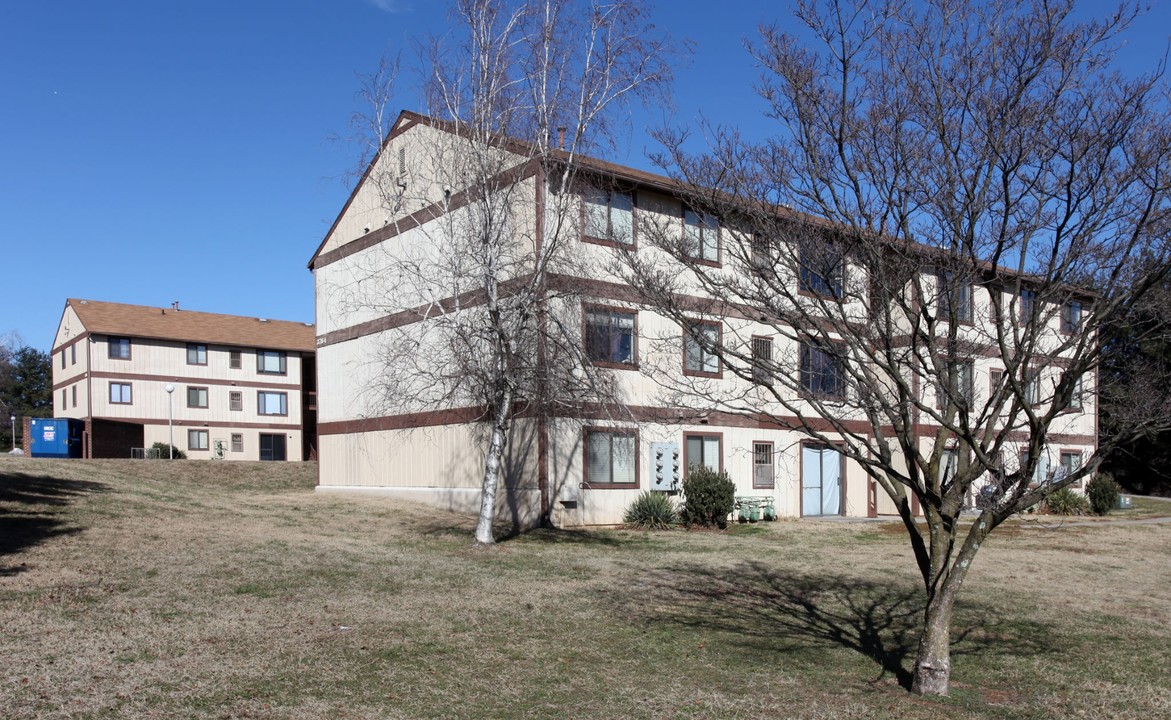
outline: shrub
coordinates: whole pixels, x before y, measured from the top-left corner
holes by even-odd
[[[163,442],[155,442],[150,448],[158,451],[159,458],[164,460],[171,459],[169,451],[173,447],[167,443]],[[186,459],[185,453],[176,447],[173,448],[174,456],[173,454],[174,459]]]
[[[1092,513],[1099,515],[1105,515],[1119,504],[1120,486],[1110,475],[1097,474],[1087,483],[1086,493]]]
[[[1049,513],[1060,515],[1087,515],[1090,511],[1090,504],[1086,497],[1075,492],[1068,488],[1062,488],[1050,494],[1046,499],[1046,505]]]
[[[624,516],[624,523],[635,528],[650,530],[656,530],[667,529],[676,524],[678,518],[676,510],[671,500],[665,493],[646,491],[639,495],[627,509]]]
[[[735,485],[726,472],[717,472],[704,466],[692,465],[683,484],[683,503],[681,514],[683,522],[688,525],[695,524],[706,526],[714,525],[723,528],[727,528],[727,518],[733,509],[735,500]]]

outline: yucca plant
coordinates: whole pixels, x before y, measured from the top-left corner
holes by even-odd
[[[1062,488],[1049,495],[1046,499],[1046,505],[1049,513],[1059,515],[1087,515],[1090,511],[1090,503],[1085,496],[1079,494],[1068,488]]]
[[[671,500],[665,493],[645,491],[639,495],[627,509],[624,516],[624,523],[629,526],[641,529],[654,530],[668,529],[677,523],[678,517],[676,510]]]

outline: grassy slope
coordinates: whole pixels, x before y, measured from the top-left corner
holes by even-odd
[[[1171,717],[1171,525],[1003,529],[981,553],[955,620],[953,697],[941,701],[912,698],[901,687],[913,656],[920,590],[900,530],[869,524],[786,522],[740,528],[731,534],[536,531],[486,551],[469,548],[470,519],[390,500],[313,494],[313,465],[190,462],[58,461],[0,458],[0,706],[7,718],[213,717],[218,718],[612,718],[623,717],[962,718]]]

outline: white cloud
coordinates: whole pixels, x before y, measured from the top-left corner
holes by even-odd
[[[390,13],[403,13],[412,10],[410,3],[403,0],[366,0],[367,3],[383,11]]]

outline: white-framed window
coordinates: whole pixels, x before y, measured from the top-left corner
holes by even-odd
[[[242,433],[232,433],[230,441],[230,452],[244,452],[244,442]]]
[[[283,392],[263,391],[258,391],[258,414],[263,415],[276,415],[283,416],[288,414],[287,409],[287,393]]]
[[[111,404],[132,404],[132,387],[130,383],[118,382],[111,382],[109,385],[109,395]]]
[[[631,193],[591,188],[584,195],[584,227],[583,236],[590,240],[597,240],[625,245],[634,245],[633,222],[633,197]]]
[[[278,374],[282,375],[286,374],[286,354],[284,351],[262,350],[257,350],[256,354],[257,358],[257,372],[263,374]]]

